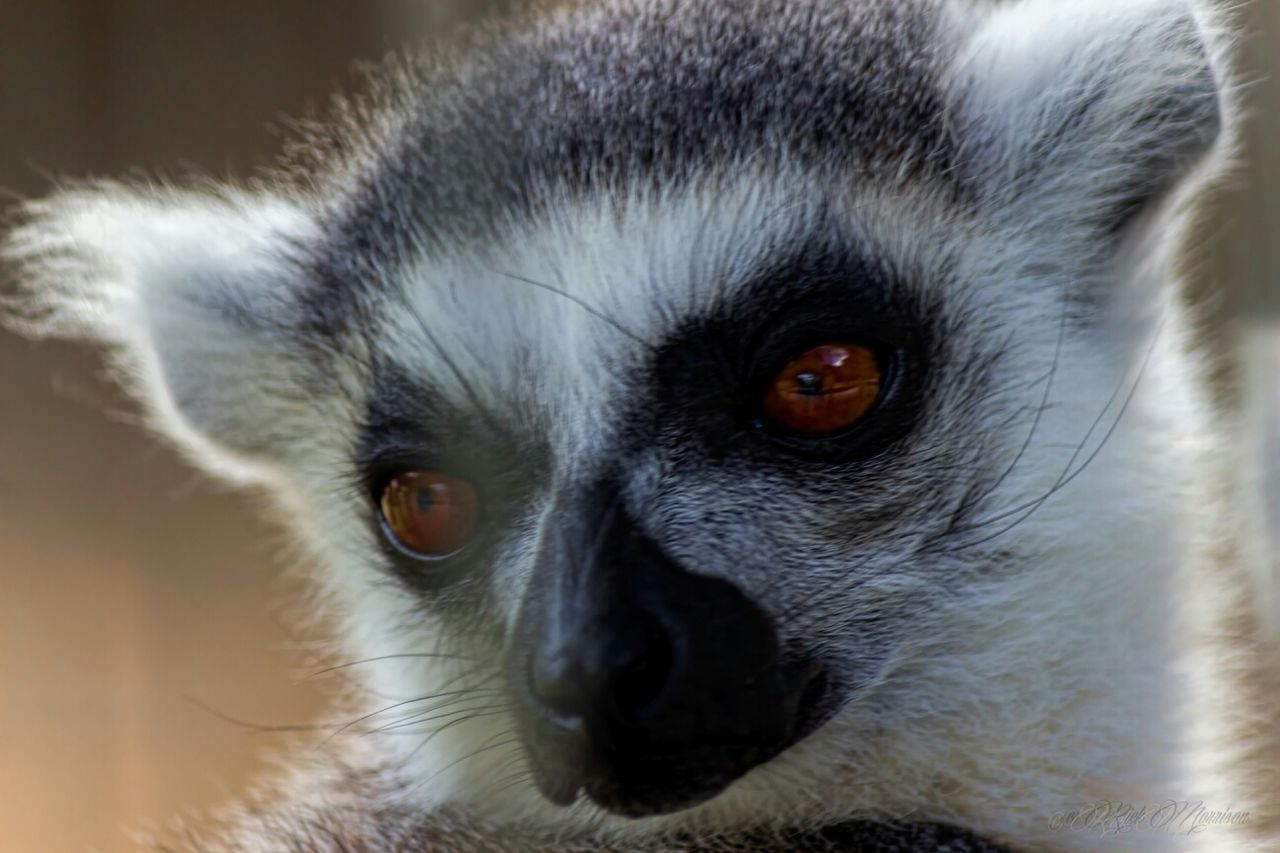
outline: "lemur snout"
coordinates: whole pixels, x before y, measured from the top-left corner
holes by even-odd
[[[672,640],[658,620],[639,610],[600,633],[595,642],[579,641],[577,647],[547,645],[535,651],[531,661],[530,684],[532,696],[549,710],[566,718],[583,718],[594,713],[605,712],[624,719],[639,719],[664,691],[674,675]]]
[[[616,508],[597,513],[596,523],[547,538],[534,571],[546,579],[524,603],[510,661],[514,691],[524,707],[520,732],[542,792],[555,802],[569,803],[582,788],[598,805],[634,817],[680,810],[706,800],[798,739],[812,670],[785,656],[771,620],[754,602],[727,581],[686,571]]]

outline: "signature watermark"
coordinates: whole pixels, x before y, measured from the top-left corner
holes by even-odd
[[[1066,811],[1053,815],[1049,821],[1049,828],[1054,831],[1079,831],[1103,834],[1119,834],[1144,831],[1160,831],[1190,836],[1216,827],[1241,827],[1249,821],[1250,812],[1211,808],[1202,801],[1181,801],[1169,800],[1159,804],[1143,805],[1112,801],[1102,801],[1083,809]]]

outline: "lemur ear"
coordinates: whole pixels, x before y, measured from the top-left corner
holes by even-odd
[[[955,68],[955,129],[963,151],[963,168],[982,201],[1026,223],[1074,224],[1115,233],[1151,204],[1167,197],[1221,139],[1225,109],[1215,30],[1195,0],[1024,0],[995,8],[961,52]]]
[[[299,391],[308,365],[286,345],[289,327],[296,324],[300,269],[292,248],[306,240],[311,220],[295,202],[243,193],[201,194],[159,190],[135,191],[106,183],[26,205],[23,221],[0,245],[6,259],[16,263],[21,290],[3,320],[33,335],[95,339],[110,346],[124,380],[148,405],[158,427],[176,439],[202,463],[234,478],[264,473],[282,452],[306,405]]]

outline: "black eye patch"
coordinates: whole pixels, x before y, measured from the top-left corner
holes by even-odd
[[[427,382],[415,381],[393,364],[378,365],[352,457],[352,470],[357,489],[367,497],[368,519],[396,576],[421,594],[433,594],[483,570],[485,558],[530,498],[547,481],[548,453],[545,440],[530,432],[527,419],[496,420],[496,412],[478,412],[450,401]],[[474,493],[474,534],[465,546],[443,557],[432,557],[432,548],[407,548],[388,535],[383,500],[387,484],[407,472],[429,472],[443,482],[462,482]],[[414,496],[418,513],[434,509],[432,492],[420,489]]]
[[[907,436],[917,420],[928,368],[930,325],[912,300],[894,298],[899,288],[889,274],[872,268],[854,252],[823,248],[804,250],[763,270],[716,310],[686,322],[674,332],[656,354],[648,380],[652,429],[678,442],[696,442],[712,457],[748,447],[771,446],[773,458],[841,463],[871,458]],[[814,436],[780,426],[763,404],[783,369],[805,352],[834,342],[867,351],[875,361],[877,387],[874,402],[846,429],[814,430]]]

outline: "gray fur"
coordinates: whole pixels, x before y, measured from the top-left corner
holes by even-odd
[[[343,152],[318,170],[337,179],[320,192],[336,198],[331,245],[386,252],[393,257],[419,244],[454,247],[469,240],[493,240],[508,223],[545,214],[561,192],[575,197],[609,188],[668,185],[710,175],[730,175],[745,165],[790,161],[852,175],[891,159],[895,171],[921,171],[944,177],[954,165],[939,77],[954,33],[939,34],[939,5],[930,2],[796,3],[769,0],[729,3],[664,1],[605,3],[516,22],[474,39],[464,57],[442,64],[438,58],[393,59],[369,100],[355,102],[344,121],[320,128],[310,150]],[[396,117],[390,124],[379,119],[386,110]]]

